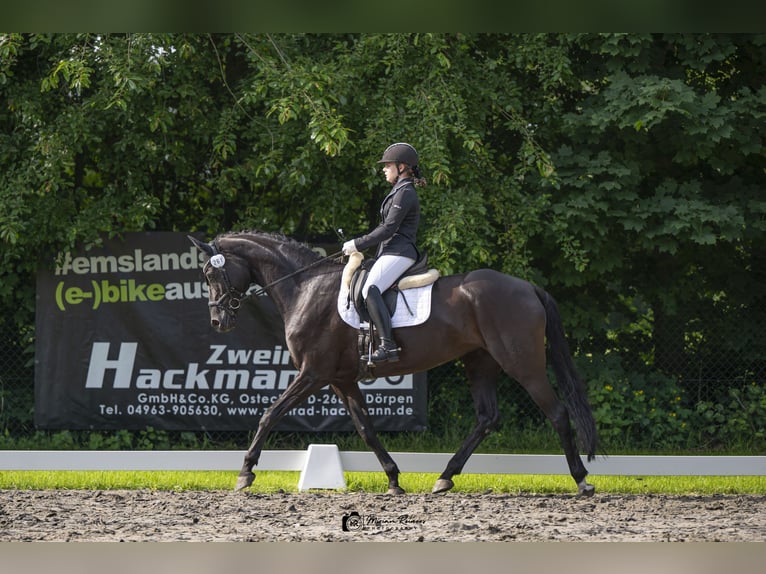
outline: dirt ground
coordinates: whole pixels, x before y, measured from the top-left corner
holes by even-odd
[[[327,493],[323,492],[260,494],[224,491],[205,492],[129,491],[0,491],[0,542],[39,541],[245,542],[344,541],[456,542],[481,541],[702,542],[749,542],[766,540],[766,496],[708,496],[620,495],[598,494],[585,500],[569,495],[446,494],[442,495],[412,494],[398,496],[364,493]]]

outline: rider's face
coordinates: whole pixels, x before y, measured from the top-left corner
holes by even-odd
[[[397,168],[397,164],[394,162],[388,162],[383,165],[383,171],[385,175],[387,181],[392,185],[397,182],[399,176],[399,172]]]

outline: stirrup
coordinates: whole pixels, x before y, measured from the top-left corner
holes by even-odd
[[[362,356],[362,360],[371,363],[396,362],[399,361],[398,347],[396,347],[394,342],[394,346],[389,348],[382,344],[377,348],[375,352],[370,355],[366,355]]]

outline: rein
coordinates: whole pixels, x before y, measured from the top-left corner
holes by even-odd
[[[246,294],[246,297],[253,295],[258,296],[266,293],[269,288],[306,270],[321,263],[334,258],[342,254],[342,250],[326,256],[280,278],[258,289],[251,293]]]
[[[218,300],[208,303],[208,307],[217,307],[223,309],[232,314],[236,314],[240,307],[242,301],[252,296],[259,296],[266,293],[268,289],[281,282],[305,271],[310,268],[342,254],[341,250],[317,260],[286,275],[254,291],[243,293],[232,286],[225,268],[220,266],[219,268],[223,276],[223,280],[226,290]],[[212,265],[209,258],[203,269],[204,274],[208,267]],[[220,254],[217,246],[213,243],[214,256]]]

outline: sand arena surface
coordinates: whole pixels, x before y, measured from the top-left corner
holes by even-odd
[[[705,496],[631,495],[597,494],[592,498],[578,498],[572,495],[463,494],[451,492],[443,495],[407,494],[400,496],[366,493],[336,493],[318,492],[261,494],[227,491],[182,491],[118,490],[96,491],[50,490],[30,491],[0,490],[0,542],[34,541],[105,542],[133,541],[148,542],[347,541],[448,542],[496,541],[542,542],[556,541],[627,542],[766,542],[766,496],[724,495]]]

